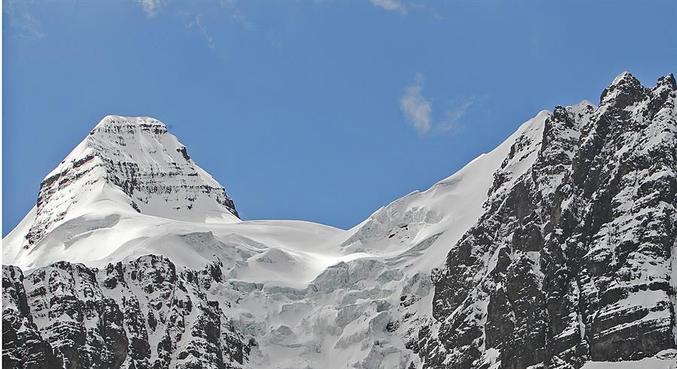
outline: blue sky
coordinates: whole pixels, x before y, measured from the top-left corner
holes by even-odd
[[[495,147],[523,122],[540,111],[586,99],[596,103],[602,90],[620,71],[629,70],[649,86],[661,75],[677,72],[677,38],[674,27],[677,14],[676,1],[566,1],[512,1],[306,0],[272,1],[206,0],[199,1],[161,0],[78,1],[64,0],[3,0],[3,236],[13,228],[35,202],[41,179],[107,114],[146,115],[162,119],[188,148],[192,157],[226,187],[245,219],[306,219],[345,228],[354,225],[381,206],[415,189],[424,189],[457,170],[474,157]]]

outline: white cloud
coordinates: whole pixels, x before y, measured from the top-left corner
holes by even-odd
[[[442,119],[436,120],[434,114],[432,100],[423,95],[423,76],[417,73],[414,84],[406,87],[404,93],[400,98],[400,108],[404,115],[407,122],[413,126],[420,135],[426,134],[432,131],[449,131],[458,127],[469,108],[476,102],[475,97],[470,97],[451,105],[445,112]]]
[[[404,4],[399,0],[370,0],[370,1],[373,5],[381,8],[388,11],[398,11],[402,13],[406,13],[406,8]]]
[[[163,0],[138,0],[147,16],[152,17],[156,16],[158,12],[162,5]]]
[[[431,101],[422,95],[422,84],[423,80],[422,75],[418,74],[416,77],[415,83],[407,87],[404,94],[400,99],[400,108],[409,122],[417,130],[419,134],[424,134],[431,130],[432,122],[432,105]]]

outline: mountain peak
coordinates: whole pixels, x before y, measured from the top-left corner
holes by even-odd
[[[103,131],[120,129],[123,127],[135,127],[147,129],[152,129],[167,132],[167,126],[162,122],[156,118],[145,116],[131,116],[107,115],[101,119],[101,121],[95,126],[91,132],[91,134],[95,134],[96,132]]]
[[[613,81],[612,80],[611,86],[613,86],[630,83],[635,83],[639,84],[641,82],[633,76],[629,71],[623,71],[623,72],[616,76]]]
[[[612,82],[603,92],[600,99],[600,106],[616,101],[623,106],[628,106],[642,99],[645,88],[644,88],[639,80],[626,70],[614,78]]]
[[[656,88],[659,89],[662,87],[664,87],[672,91],[677,90],[677,83],[675,79],[674,74],[670,73],[670,74],[663,76],[658,79]]]
[[[186,149],[160,120],[149,117],[126,117],[115,115],[108,115],[101,120],[84,140],[42,181],[33,222],[25,237],[30,245],[40,241],[43,236],[69,219],[98,211],[103,206],[111,213],[137,212],[142,214],[178,220],[210,222],[233,222],[238,220],[234,204],[220,184],[190,158]]]

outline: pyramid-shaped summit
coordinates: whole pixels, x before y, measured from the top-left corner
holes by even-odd
[[[38,242],[48,233],[69,219],[92,212],[104,212],[108,215],[123,212],[132,212],[178,220],[205,222],[233,222],[239,219],[234,203],[220,184],[190,158],[186,149],[160,120],[148,117],[129,117],[110,115],[103,118],[83,141],[42,181],[36,206],[28,217],[34,216],[25,235],[26,248]]]

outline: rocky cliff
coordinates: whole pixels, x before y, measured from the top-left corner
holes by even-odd
[[[495,177],[482,217],[449,252],[445,265],[436,278],[433,314],[439,325],[439,335],[427,340],[421,351],[426,367],[482,368],[486,367],[517,368],[535,367],[562,368],[580,368],[587,360],[608,361],[639,359],[676,347],[676,282],[673,267],[677,258],[677,240],[677,86],[672,75],[660,79],[654,88],[644,88],[630,73],[623,73],[604,91],[598,109],[586,103],[573,108],[557,107],[545,123],[542,139],[538,143],[518,140]],[[510,167],[528,158],[529,152],[538,152],[528,170],[516,178]]]
[[[200,271],[184,270],[179,272],[172,262],[162,257],[150,255],[132,261],[110,264],[101,270],[67,262],[59,262],[24,275],[20,269],[10,266],[3,266],[3,368],[155,368],[241,368],[252,344],[244,338],[222,311],[229,308],[229,302],[210,300],[208,291],[216,283],[222,282],[219,266],[211,265]]]

